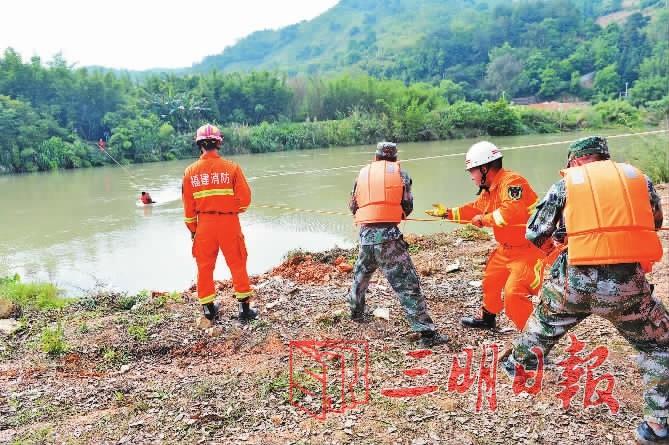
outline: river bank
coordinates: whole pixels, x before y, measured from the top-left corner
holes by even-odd
[[[480,303],[480,281],[487,254],[494,245],[487,234],[470,227],[447,234],[407,236],[430,312],[441,330],[451,336],[451,344],[418,361],[405,354],[416,347],[396,298],[383,277],[376,275],[368,295],[369,309],[388,308],[390,320],[376,318],[363,326],[350,322],[344,298],[350,284],[351,274],[335,263],[350,263],[357,251],[342,249],[311,255],[296,252],[287,261],[268,272],[254,277],[261,319],[246,326],[229,317],[237,311],[226,281],[218,283],[224,316],[217,329],[207,332],[194,327],[199,308],[190,289],[180,293],[155,292],[132,295],[104,293],[90,296],[57,311],[23,311],[20,329],[0,342],[0,443],[249,443],[391,443],[424,444],[532,443],[557,444],[580,442],[584,444],[629,443],[641,415],[640,375],[630,356],[635,353],[610,324],[591,316],[573,332],[590,352],[598,345],[608,346],[609,356],[595,374],[611,373],[617,379],[613,394],[622,406],[616,415],[603,406],[584,409],[582,388],[566,412],[558,399],[561,358],[566,356],[567,339],[562,340],[547,362],[542,392],[533,397],[513,394],[510,381],[501,373],[497,376],[495,411],[484,401],[481,414],[476,413],[477,385],[462,393],[447,390],[454,356],[464,363],[464,348],[473,347],[476,374],[482,345],[494,343],[501,348],[516,335],[509,321],[502,315],[500,329],[493,332],[464,331],[459,325],[459,317],[477,310]],[[324,421],[315,420],[288,403],[290,381],[289,364],[290,340],[339,339],[368,341],[370,354],[370,402],[341,414],[329,414]],[[395,399],[382,396],[381,389],[414,385],[440,385],[438,392],[417,398]],[[669,305],[669,263],[666,254],[650,279],[657,284],[656,293]],[[404,369],[423,365],[430,373],[411,382],[403,373]],[[665,253],[669,245],[669,233],[661,232]],[[660,187],[667,213],[667,185]]]

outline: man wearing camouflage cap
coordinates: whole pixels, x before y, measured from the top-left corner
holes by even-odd
[[[662,248],[656,231],[662,224],[663,217],[660,200],[651,181],[640,171],[631,165],[611,162],[606,140],[600,137],[587,137],[574,142],[569,149],[567,168],[561,172],[563,178],[552,186],[537,208],[527,227],[526,238],[556,258],[542,286],[540,302],[532,314],[523,333],[515,340],[512,354],[501,363],[504,371],[512,377],[520,365],[528,369],[536,369],[538,362],[531,348],[540,347],[545,357],[562,336],[592,313],[610,320],[617,329],[640,353],[638,361],[643,375],[645,407],[644,420],[635,431],[638,442],[644,444],[669,444],[667,421],[669,414],[669,314],[661,302],[653,296],[644,274],[662,255]]]
[[[349,204],[349,208],[354,215],[356,224],[360,225],[360,246],[358,258],[354,267],[354,279],[349,296],[352,320],[360,322],[364,320],[365,296],[371,277],[377,268],[381,269],[389,283],[398,295],[412,329],[421,334],[420,342],[423,347],[432,347],[448,342],[448,337],[437,333],[435,326],[427,311],[425,300],[421,293],[418,275],[407,250],[407,245],[397,225],[413,211],[413,198],[411,192],[412,180],[406,172],[401,170],[397,158],[397,145],[391,142],[380,142],[375,153],[375,160],[369,165],[362,168],[354,185]]]

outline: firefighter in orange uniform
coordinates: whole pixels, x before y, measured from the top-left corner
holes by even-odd
[[[479,188],[478,198],[473,202],[454,208],[446,208],[439,203],[425,213],[459,222],[469,222],[478,227],[491,227],[498,245],[489,258],[483,277],[483,296],[482,313],[480,317],[462,317],[461,322],[464,326],[485,329],[494,329],[496,325],[496,315],[504,309],[507,316],[519,330],[523,329],[533,309],[531,295],[537,295],[541,282],[544,253],[525,239],[525,225],[538,201],[537,196],[525,178],[502,167],[502,153],[493,143],[482,141],[471,146],[466,155],[466,167],[472,179]]]
[[[220,156],[218,151],[223,141],[223,135],[217,127],[207,124],[197,130],[195,140],[201,151],[200,159],[189,166],[185,171],[182,187],[182,198],[184,206],[185,222],[193,240],[192,252],[198,267],[197,289],[199,302],[203,305],[204,316],[213,322],[218,312],[218,305],[214,303],[216,295],[213,274],[218,253],[220,249],[231,272],[234,294],[240,304],[239,319],[244,322],[257,318],[257,312],[250,307],[249,300],[253,293],[246,268],[247,254],[238,214],[246,210],[251,203],[251,192],[241,168],[235,163]]]

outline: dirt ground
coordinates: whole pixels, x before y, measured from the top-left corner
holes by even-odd
[[[590,106],[590,104],[586,102],[559,102],[551,101],[549,102],[544,102],[533,104],[526,105],[527,109],[528,108],[536,109],[546,111],[564,111],[572,109],[586,108]]]
[[[472,230],[426,237],[407,236],[430,312],[441,331],[451,336],[451,343],[424,357],[409,356],[417,347],[394,294],[385,280],[377,274],[366,299],[370,310],[389,308],[389,320],[374,318],[362,325],[350,321],[345,300],[352,276],[342,264],[350,264],[357,252],[338,250],[330,253],[295,256],[273,271],[254,278],[261,318],[245,326],[232,317],[237,309],[227,282],[219,283],[223,317],[214,333],[195,328],[199,307],[188,290],[180,295],[157,292],[140,298],[102,292],[56,313],[24,315],[24,329],[0,341],[0,443],[115,444],[185,443],[190,444],[232,443],[237,444],[507,444],[622,444],[633,443],[633,432],[642,417],[641,379],[632,357],[636,354],[609,323],[591,316],[572,332],[586,345],[582,357],[600,345],[609,348],[607,360],[594,371],[595,378],[608,373],[616,378],[612,394],[621,406],[615,415],[606,405],[584,408],[584,376],[568,410],[555,395],[562,390],[560,361],[567,357],[568,338],[563,339],[547,360],[542,389],[537,395],[514,394],[510,380],[500,371],[496,378],[494,411],[484,390],[480,412],[476,412],[478,388],[486,379],[479,379],[482,347],[495,344],[501,349],[518,334],[503,315],[498,331],[482,332],[460,328],[459,317],[476,312],[480,305],[480,281],[486,257],[495,244]],[[320,421],[290,404],[290,341],[339,339],[369,343],[369,400],[342,413],[330,413]],[[449,378],[456,356],[464,367],[467,347],[473,348],[472,379],[463,378],[463,392],[449,390]],[[52,356],[42,351],[43,328],[61,323],[66,351]],[[651,279],[665,304],[669,303],[669,267],[666,253]],[[395,398],[384,396],[386,388],[439,387],[435,392],[417,397]],[[303,406],[319,406],[319,397],[292,394]],[[325,360],[336,389],[340,362]],[[669,188],[661,188],[666,215],[669,209]],[[313,389],[302,375],[292,381]],[[669,233],[664,231],[661,238],[667,254]],[[315,362],[306,371],[317,373]],[[425,371],[403,372],[422,367]]]

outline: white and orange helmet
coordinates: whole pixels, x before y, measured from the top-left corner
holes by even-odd
[[[480,141],[471,146],[467,152],[465,158],[465,165],[467,170],[487,164],[503,157],[502,153],[497,146],[487,141]]]

